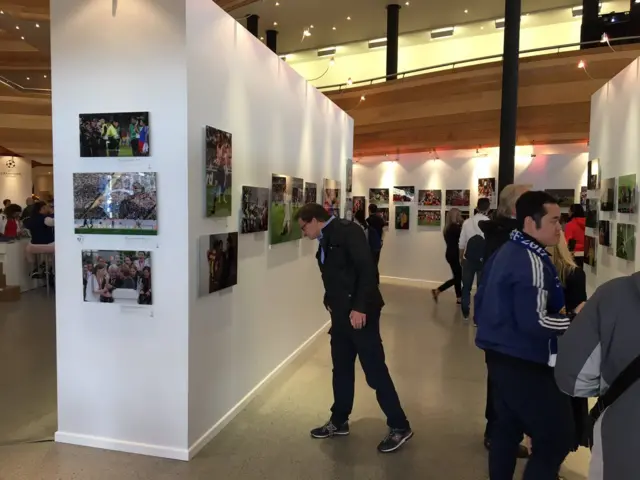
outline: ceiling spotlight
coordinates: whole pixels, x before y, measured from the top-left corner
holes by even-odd
[[[578,68],[583,69],[585,68],[585,64],[584,60],[580,60],[578,64]]]
[[[47,75],[44,75],[45,80],[47,77]]]
[[[464,12],[466,14],[468,14],[468,9],[465,9]]]
[[[360,99],[361,102],[366,100],[366,99],[365,95],[362,95]]]
[[[314,27],[314,25],[310,25],[310,29],[313,29]]]
[[[30,77],[26,77],[26,80],[30,80]]]
[[[350,76],[347,81],[347,85],[352,85],[353,83],[352,79],[351,78]]]
[[[605,33],[604,32],[601,38],[601,43],[607,43],[609,40],[608,35]]]
[[[351,20],[351,17],[349,16],[347,16],[347,20]]]
[[[311,34],[309,30],[307,29],[306,28],[303,32],[303,36],[306,37],[312,36],[311,35]]]
[[[481,26],[480,29],[483,30],[484,28],[484,26]]]
[[[409,6],[410,4],[409,0],[408,2],[407,0],[405,3],[406,6]]]
[[[37,22],[35,25],[36,28],[40,28],[40,26]]]
[[[275,6],[279,6],[281,4],[279,2],[275,2]]]
[[[0,14],[4,15],[4,11],[2,10],[0,10]]]
[[[261,36],[260,39],[262,42],[264,39],[264,37]]]
[[[21,28],[17,25],[16,24],[16,29],[18,30]]]
[[[278,26],[278,22],[275,22],[274,20],[273,24],[274,26]]]
[[[336,28],[335,25],[334,27],[333,25],[332,30],[334,30],[335,32]]]
[[[22,38],[20,39],[25,40],[25,37],[23,36],[20,37]]]

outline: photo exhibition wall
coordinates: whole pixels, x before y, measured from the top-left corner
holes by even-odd
[[[304,238],[294,215],[305,202],[328,203],[333,212],[342,212],[352,180],[353,120],[210,0],[126,2],[113,14],[111,2],[96,0],[52,1],[51,16],[53,153],[55,161],[56,221],[56,264],[81,266],[83,273],[61,283],[56,290],[58,358],[58,427],[56,441],[186,460],[196,454],[239,410],[258,386],[294,357],[311,338],[325,331],[329,317],[317,293],[323,288],[315,257],[316,244]],[[135,36],[137,55],[95,56],[109,37],[112,50],[126,52]],[[117,70],[120,87],[109,82]]]

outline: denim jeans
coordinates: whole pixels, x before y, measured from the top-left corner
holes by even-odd
[[[477,276],[477,281],[479,284],[482,267],[482,262],[467,260],[469,259],[464,259],[462,263],[462,289],[461,304],[462,312],[465,317],[468,317],[470,313],[471,295],[471,291],[474,280]]]

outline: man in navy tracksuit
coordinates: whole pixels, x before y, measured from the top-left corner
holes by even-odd
[[[497,419],[491,433],[491,447],[489,457],[490,480],[512,480],[519,446],[523,433],[532,438],[532,451],[523,480],[556,480],[560,466],[572,447],[574,427],[570,399],[559,391],[554,380],[553,367],[557,350],[557,337],[568,328],[571,318],[565,313],[563,291],[555,269],[544,247],[556,245],[560,238],[560,210],[556,200],[545,192],[531,191],[523,194],[515,204],[518,228],[511,233],[510,239],[484,266],[483,279],[475,298],[475,318],[478,324],[476,345],[485,351]]]

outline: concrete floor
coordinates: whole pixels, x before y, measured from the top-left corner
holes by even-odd
[[[393,285],[383,285],[387,306],[383,313],[383,334],[389,365],[403,404],[416,434],[402,451],[386,456],[377,453],[375,447],[387,430],[372,392],[359,373],[350,437],[324,441],[309,439],[308,429],[326,421],[331,400],[330,365],[328,338],[323,336],[313,344],[258,395],[242,413],[191,462],[187,463],[50,443],[5,445],[14,442],[43,439],[55,431],[55,322],[53,301],[40,293],[25,295],[20,304],[0,306],[0,443],[0,473],[1,480],[114,480],[227,479],[305,480],[326,479],[343,480],[422,479],[486,480],[486,454],[483,448],[485,371],[483,357],[473,344],[474,328],[464,323],[456,308],[453,294],[445,293],[436,307],[427,290]],[[588,453],[584,450],[568,458],[562,473],[567,480],[586,479]]]

